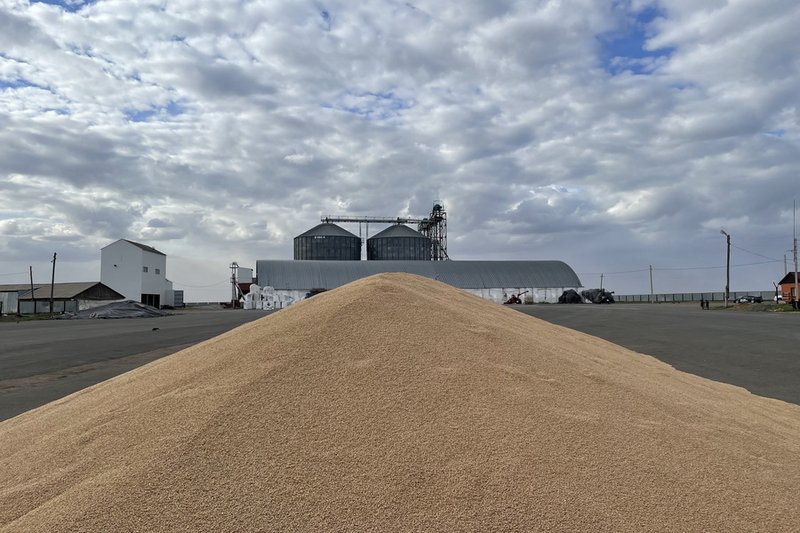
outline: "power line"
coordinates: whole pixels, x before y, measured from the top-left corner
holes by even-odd
[[[16,272],[14,273],[0,273],[0,276],[6,276],[23,275],[29,273],[27,272]]]
[[[751,251],[741,247],[734,244],[730,245],[734,248],[738,249],[751,254],[755,256],[761,257],[765,259],[769,259],[771,261],[777,262],[782,261],[771,257],[770,257],[754,252]]]
[[[606,275],[625,274],[646,272],[650,269],[646,268],[644,269],[640,269],[627,271],[609,272],[577,273],[580,275],[584,275],[588,276],[593,275],[602,275],[600,274]]]
[[[683,271],[700,270],[723,269],[727,267],[723,265],[721,266],[705,266],[683,267],[653,267],[653,271]],[[630,274],[635,273],[648,272],[650,268],[644,268],[635,270],[611,272],[595,272],[587,273],[585,272],[577,274],[584,276],[601,275]],[[768,258],[769,261],[756,262],[750,263],[731,265],[731,268],[751,266],[782,262],[784,261]]]
[[[678,267],[672,268],[668,267],[662,268],[654,268],[654,270],[663,271],[672,271],[695,270],[723,269],[727,267],[724,265],[722,266],[710,266],[688,267]],[[771,263],[782,262],[781,260],[770,260],[766,261],[742,264],[730,265],[732,268],[767,264]]]

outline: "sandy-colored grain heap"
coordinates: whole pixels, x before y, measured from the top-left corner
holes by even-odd
[[[554,326],[423,278],[395,273],[361,280],[0,424],[0,531],[60,532],[189,531],[481,530],[662,531],[798,531],[800,524],[800,407],[676,371],[661,362],[589,336]]]

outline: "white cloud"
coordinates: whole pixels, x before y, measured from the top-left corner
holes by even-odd
[[[21,0],[0,0],[0,233],[0,272],[18,272],[62,249],[64,279],[83,279],[94,271],[99,247],[121,237],[141,239],[177,258],[168,275],[177,283],[199,285],[197,264],[208,261],[207,276],[224,278],[228,260],[291,257],[291,239],[327,214],[425,215],[434,200],[444,200],[450,216],[450,256],[457,258],[554,258],[567,260],[578,272],[623,271],[649,265],[688,266],[721,262],[717,222],[726,221],[736,241],[746,248],[779,258],[791,242],[786,210],[800,176],[800,61],[794,33],[800,24],[800,6],[790,0],[695,2],[676,0],[618,2],[482,1],[453,4],[383,0],[297,4],[289,1],[134,2],[106,0],[70,10]],[[743,271],[742,289],[767,288],[780,263]],[[671,290],[708,290],[719,285],[712,271],[699,271],[690,288],[682,275]],[[226,298],[225,286],[187,290],[190,299]],[[621,291],[647,291],[639,279],[616,277]],[[607,59],[603,35],[623,35],[622,45]],[[640,21],[645,37],[630,33],[631,21]],[[658,8],[651,20],[636,18]]]

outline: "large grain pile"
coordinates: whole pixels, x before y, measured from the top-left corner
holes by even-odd
[[[0,531],[60,532],[189,531],[481,530],[662,531],[798,531],[800,521],[800,407],[751,395],[745,390],[681,373],[662,363],[592,337],[554,326],[423,278],[398,274],[375,276],[322,295],[151,364],[0,424]]]

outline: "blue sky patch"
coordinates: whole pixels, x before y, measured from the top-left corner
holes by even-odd
[[[69,113],[67,109],[61,108],[42,108],[42,112],[47,113],[51,112],[61,116],[68,115]]]
[[[28,80],[20,78],[13,79],[0,79],[0,90],[10,89],[29,88],[36,88],[49,91],[50,89],[44,86],[39,85]]]
[[[40,3],[57,6],[69,12],[76,12],[83,8],[84,6],[93,4],[98,0],[31,0],[31,3]]]
[[[320,14],[322,21],[323,27],[325,31],[331,31],[332,22],[330,13],[327,10],[321,9]]]
[[[152,106],[147,109],[130,109],[123,112],[126,119],[131,122],[145,122],[159,115],[178,116],[185,112],[185,107],[178,102],[170,101],[166,106]]]
[[[649,7],[636,13],[633,17],[628,19],[622,29],[598,36],[601,46],[601,59],[604,68],[614,76],[628,71],[635,74],[647,74],[653,71],[659,63],[670,56],[674,51],[673,47],[654,50],[645,49],[650,24],[656,19],[665,15],[664,11],[655,7]]]
[[[412,99],[405,99],[398,96],[393,91],[381,92],[366,91],[362,92],[349,91],[338,98],[336,103],[323,102],[322,107],[339,110],[370,120],[386,120],[400,115],[402,111],[413,107],[417,103]]]
[[[166,113],[171,116],[177,116],[183,114],[185,111],[185,107],[178,103],[173,101],[171,101],[163,108]]]
[[[124,115],[127,120],[133,122],[145,122],[154,116],[157,112],[156,108],[152,108],[145,110],[128,110],[124,111]]]

